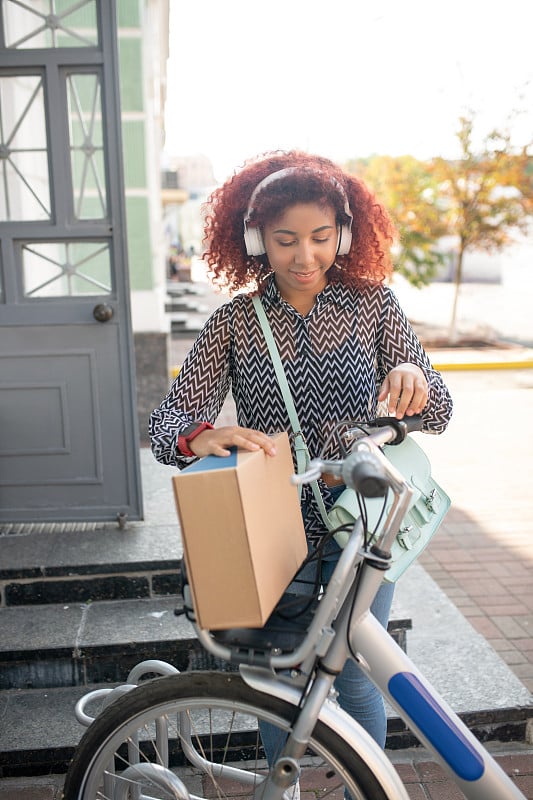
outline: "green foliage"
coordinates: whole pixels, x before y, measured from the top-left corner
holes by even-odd
[[[533,212],[533,176],[531,170],[532,159],[528,154],[528,146],[517,149],[513,148],[509,132],[493,130],[484,140],[479,150],[474,149],[473,140],[474,119],[472,115],[460,119],[457,135],[461,148],[460,158],[454,161],[437,158],[430,165],[433,174],[438,182],[450,235],[454,235],[458,242],[458,254],[463,254],[468,248],[491,252],[500,250],[512,241],[512,234],[517,231],[527,232],[530,216]]]
[[[388,210],[397,228],[399,235],[398,245],[394,248],[394,268],[414,285],[420,287],[427,284],[434,278],[438,268],[444,262],[444,255],[439,248],[439,238],[448,232],[443,224],[437,185],[427,164],[409,156],[393,157],[376,155],[367,159],[353,160],[346,165],[347,170],[364,181]]]
[[[365,159],[353,159],[346,164],[347,170],[363,179],[389,211],[399,231],[399,242],[395,252],[395,268],[414,285],[420,287],[430,282],[447,256],[439,244],[443,236],[452,236],[457,243],[455,277],[457,285],[461,282],[463,257],[466,250],[498,251],[510,243],[514,232],[527,232],[533,212],[533,160],[528,151],[533,142],[520,148],[513,147],[509,132],[496,130],[489,133],[477,151],[473,143],[474,113],[460,118],[457,134],[461,151],[460,157],[454,161],[438,158],[425,163],[410,156],[393,157],[375,155]]]

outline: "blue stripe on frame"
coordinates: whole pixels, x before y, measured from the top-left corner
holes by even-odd
[[[392,696],[405,711],[442,757],[459,777],[467,781],[476,781],[484,774],[484,763],[482,757],[475,750],[452,719],[444,711],[415,675],[405,672],[394,675],[389,682],[389,690]]]

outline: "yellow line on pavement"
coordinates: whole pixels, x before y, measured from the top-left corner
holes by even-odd
[[[474,362],[447,362],[441,363],[437,361],[432,362],[434,369],[440,371],[462,371],[485,370],[515,369],[529,369],[533,368],[533,360],[512,360],[510,361],[490,361],[484,362],[480,361]]]

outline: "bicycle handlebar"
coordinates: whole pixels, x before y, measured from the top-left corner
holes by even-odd
[[[403,417],[401,420],[394,417],[381,417],[376,419],[369,423],[369,427],[392,427],[396,433],[396,437],[388,442],[390,445],[396,445],[402,442],[407,434],[422,430],[422,419],[421,415],[414,415],[410,417]]]
[[[310,483],[319,478],[322,473],[328,473],[342,480],[346,485],[356,490],[366,497],[384,497],[391,483],[390,475],[372,450],[385,444],[394,445],[400,444],[408,434],[422,429],[422,419],[419,414],[401,419],[393,417],[379,417],[362,426],[358,424],[346,433],[353,438],[350,454],[343,458],[326,460],[319,458],[311,460],[306,471],[292,477],[292,483],[297,484]]]

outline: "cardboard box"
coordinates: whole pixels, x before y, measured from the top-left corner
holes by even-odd
[[[236,449],[229,457],[209,456],[184,469],[172,479],[183,541],[185,558],[196,616],[200,627],[214,630],[235,627],[262,627],[307,554],[307,545],[300,508],[297,488],[289,482],[294,470],[288,435],[284,432],[273,436],[277,450],[276,457],[268,456],[262,450],[251,452]]]

